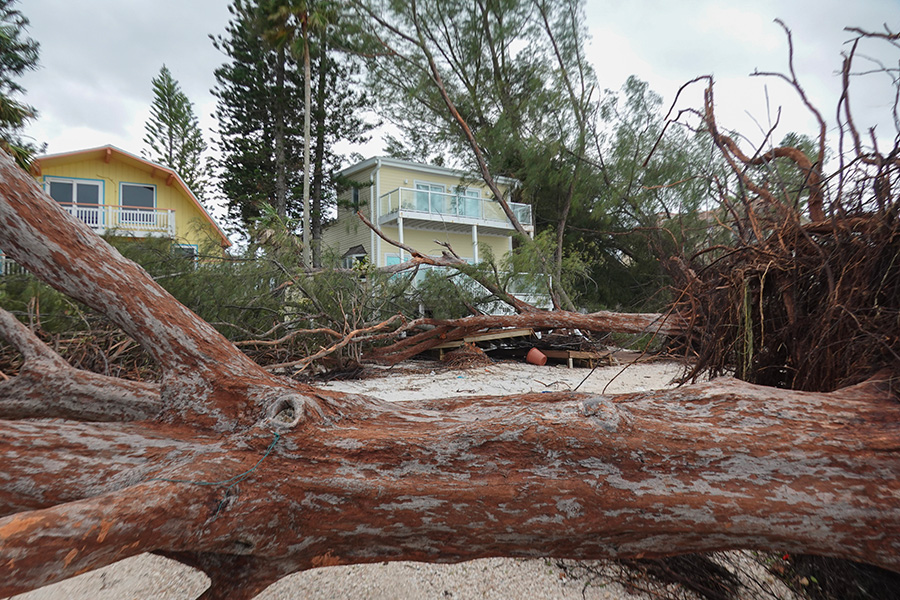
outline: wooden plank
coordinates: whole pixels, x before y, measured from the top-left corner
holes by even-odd
[[[489,330],[484,333],[465,337],[461,340],[450,341],[433,347],[435,349],[455,348],[462,346],[466,343],[474,343],[516,337],[524,337],[533,335],[533,329],[529,328],[516,328],[518,329],[495,330]]]
[[[489,331],[483,334],[479,334],[462,338],[466,342],[477,342],[516,337],[523,337],[533,335],[533,330],[529,328],[520,328],[516,329]]]
[[[588,359],[586,360],[608,358],[611,353],[607,351],[608,352],[586,351],[569,351],[569,358],[578,359]]]

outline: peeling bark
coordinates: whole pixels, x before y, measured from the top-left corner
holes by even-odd
[[[490,556],[639,557],[746,547],[844,557],[900,570],[900,404],[887,378],[827,394],[775,390],[726,379],[674,390],[610,397],[568,393],[433,400],[400,404],[318,390],[269,375],[158,287],[139,267],[125,260],[42,195],[35,183],[0,155],[0,247],[56,287],[105,313],[160,359],[164,374],[158,397],[163,411],[142,421],[102,423],[56,419],[0,420],[0,596],[20,593],[150,550],[204,570],[213,583],[202,598],[249,598],[284,574],[318,566],[393,560],[451,562]],[[30,363],[47,362],[76,380],[81,374],[63,366],[7,317],[0,324]],[[35,392],[50,412],[68,401],[56,382],[34,379]],[[125,399],[120,381],[96,384]]]

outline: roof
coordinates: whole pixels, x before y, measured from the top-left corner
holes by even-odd
[[[380,165],[395,167],[432,174],[456,177],[481,179],[480,175],[474,172],[420,163],[389,157],[371,157],[339,171],[339,175],[348,176],[373,166]],[[520,182],[516,179],[502,176],[493,177],[497,183],[508,186],[515,186]]]
[[[112,156],[124,163],[147,172],[153,177],[159,177],[165,180],[167,184],[172,184],[180,188],[221,237],[224,247],[230,247],[232,243],[223,230],[203,206],[177,173],[173,169],[148,160],[111,145],[46,155],[37,157],[34,162],[35,167],[40,175],[44,163],[54,162],[76,157],[90,159],[102,159],[108,162]]]
[[[367,255],[367,252],[363,245],[355,245],[350,248],[343,254],[341,258],[346,258],[350,256],[354,256]]]

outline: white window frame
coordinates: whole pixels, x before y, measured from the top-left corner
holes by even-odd
[[[119,221],[124,224],[131,225],[143,225],[155,223],[155,212],[157,207],[158,197],[158,192],[156,184],[151,184],[136,182],[127,182],[123,181],[119,183],[119,211],[121,211]],[[146,188],[152,189],[153,193],[153,201],[151,207],[136,206],[125,204],[124,195],[124,191],[127,186]]]
[[[190,256],[192,257],[194,265],[196,266],[198,262],[199,256],[199,246],[196,244],[179,243],[172,245],[176,248],[182,250],[190,250]]]
[[[104,182],[101,180],[82,178],[51,176],[45,176],[43,180],[43,188],[46,194],[50,196],[51,183],[69,183],[73,185],[73,194],[72,201],[64,204],[78,205],[77,198],[77,186],[82,185],[90,185],[98,188],[98,204],[84,204],[81,206],[102,206],[104,203]]]
[[[52,176],[45,176],[43,182],[43,188],[46,194],[51,197],[51,183],[67,183],[72,185],[72,195],[71,202],[60,202],[54,198],[53,200],[65,210],[83,222],[95,229],[104,227],[104,216],[103,207],[105,203],[105,189],[103,180],[99,180],[84,178]],[[91,186],[97,188],[97,204],[78,203],[78,186]]]
[[[416,200],[416,210],[420,210],[418,200],[417,192],[428,192],[428,212],[436,212],[442,215],[441,211],[432,211],[433,204],[432,193],[440,193],[442,199],[447,192],[446,185],[425,180],[414,180],[413,183]],[[419,190],[418,185],[429,186],[429,190]],[[432,188],[440,188],[439,190]]]
[[[125,181],[119,183],[119,207],[137,208],[151,210],[156,210],[158,199],[157,186],[154,184],[150,184],[135,182],[123,182]],[[124,202],[124,191],[127,185],[128,186],[147,188],[151,188],[153,191],[153,205],[150,207],[142,207],[127,205]]]
[[[368,255],[363,253],[364,254],[356,254],[345,256],[342,260],[342,268],[350,269],[354,268],[361,263],[366,259]]]

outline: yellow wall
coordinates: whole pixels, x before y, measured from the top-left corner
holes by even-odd
[[[481,179],[466,179],[455,176],[436,174],[405,169],[398,167],[385,165],[379,170],[380,192],[383,195],[398,188],[405,188],[414,189],[417,182],[439,184],[444,185],[446,193],[453,192],[457,186],[481,189],[481,198],[493,198],[493,195]],[[502,194],[507,195],[506,186],[498,185]]]
[[[425,254],[436,256],[440,256],[444,248],[434,243],[434,240],[448,242],[456,253],[463,259],[474,259],[474,248],[471,234],[428,230],[418,230],[405,227],[403,243]],[[510,251],[511,236],[485,235],[479,231],[478,238],[479,245],[488,245],[496,259],[500,259]],[[399,248],[382,241],[382,256],[379,264],[386,264],[387,256],[391,254],[399,254]],[[386,227],[381,228],[389,238],[399,241],[399,232],[397,227]],[[408,253],[404,258],[409,259]],[[485,258],[481,254],[480,259]]]
[[[187,244],[206,245],[211,240],[218,241],[219,237],[214,231],[202,231],[204,227],[211,230],[212,226],[190,198],[186,196],[178,184],[166,185],[166,174],[162,172],[155,178],[148,172],[119,160],[114,155],[108,164],[101,159],[88,159],[73,157],[71,162],[48,161],[41,164],[42,172],[39,181],[43,184],[45,177],[62,177],[102,181],[103,193],[103,201],[105,205],[120,205],[120,183],[132,183],[152,185],[156,188],[156,209],[170,209],[175,211],[176,241]]]

